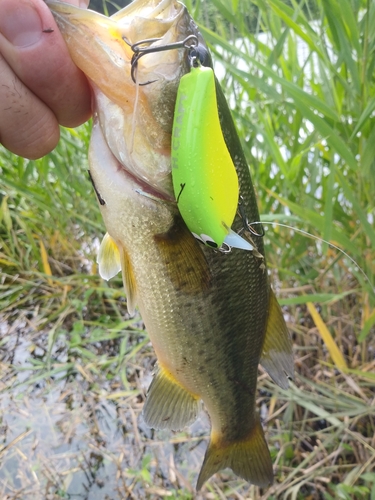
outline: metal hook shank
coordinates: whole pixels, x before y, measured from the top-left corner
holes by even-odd
[[[134,83],[137,83],[135,75],[139,59],[143,56],[147,54],[171,50],[183,48],[188,49],[193,49],[198,46],[198,38],[194,35],[190,35],[181,41],[164,45],[150,46],[149,45],[162,39],[160,38],[153,38],[149,39],[141,40],[131,45],[124,37],[124,41],[129,44],[134,53],[131,60],[131,77]],[[156,80],[138,84],[143,86],[152,83]]]

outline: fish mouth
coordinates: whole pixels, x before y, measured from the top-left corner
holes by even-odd
[[[126,176],[127,180],[131,181],[138,186],[133,190],[138,194],[150,199],[157,201],[172,203],[176,205],[176,200],[173,195],[163,191],[159,190],[152,185],[148,183],[141,178],[137,176],[120,163],[118,163],[118,170],[122,172]]]
[[[56,0],[45,0],[52,13],[69,49],[72,58],[75,63],[98,88],[114,102],[120,105],[128,112],[132,107],[132,99],[135,95],[135,85],[131,78],[131,61],[134,54],[132,47],[135,43],[150,39],[163,39],[163,43],[184,39],[184,34],[179,31],[187,29],[180,22],[186,10],[184,6],[176,0],[136,0],[112,16],[108,17],[88,9],[81,9],[70,4]],[[142,58],[139,62],[138,67],[139,72],[153,72],[160,73],[153,78],[160,80],[163,72],[167,73],[165,78],[170,79],[168,72],[175,71],[173,54],[161,53]]]
[[[121,165],[122,169],[139,185],[139,189],[151,197],[171,201],[175,201],[171,177],[171,133],[177,89],[180,79],[187,70],[185,52],[181,50],[173,50],[146,55],[138,60],[136,71],[137,83],[132,80],[132,58],[135,52],[130,44],[157,37],[155,44],[167,44],[183,40],[194,31],[190,18],[184,6],[176,0],[136,0],[110,18],[97,13],[54,0],[46,0],[67,45],[72,59],[88,78],[94,93],[94,111],[97,116],[108,147]],[[136,84],[149,81],[154,82],[144,86]]]

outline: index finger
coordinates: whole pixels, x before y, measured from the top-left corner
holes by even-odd
[[[70,57],[64,41],[48,8],[42,0],[1,0],[0,39],[0,50],[7,63],[21,82],[37,96],[46,106],[52,110],[61,125],[73,127],[82,123],[88,119],[91,113],[91,99],[89,85],[83,73],[75,66]],[[70,3],[80,3],[71,1]]]

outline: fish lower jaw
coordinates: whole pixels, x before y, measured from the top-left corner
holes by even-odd
[[[170,193],[166,190],[157,188],[145,180],[139,177],[130,171],[125,167],[121,164],[119,164],[118,169],[120,171],[129,178],[131,179],[132,183],[136,185],[135,192],[147,198],[152,199],[157,201],[170,202],[175,202],[175,199],[172,193],[172,187]]]

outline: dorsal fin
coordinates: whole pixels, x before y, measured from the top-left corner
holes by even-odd
[[[274,382],[284,389],[287,389],[289,385],[288,379],[294,379],[294,366],[291,339],[280,307],[272,289],[270,289],[269,302],[269,311],[267,323],[267,328],[260,363],[272,378]]]

